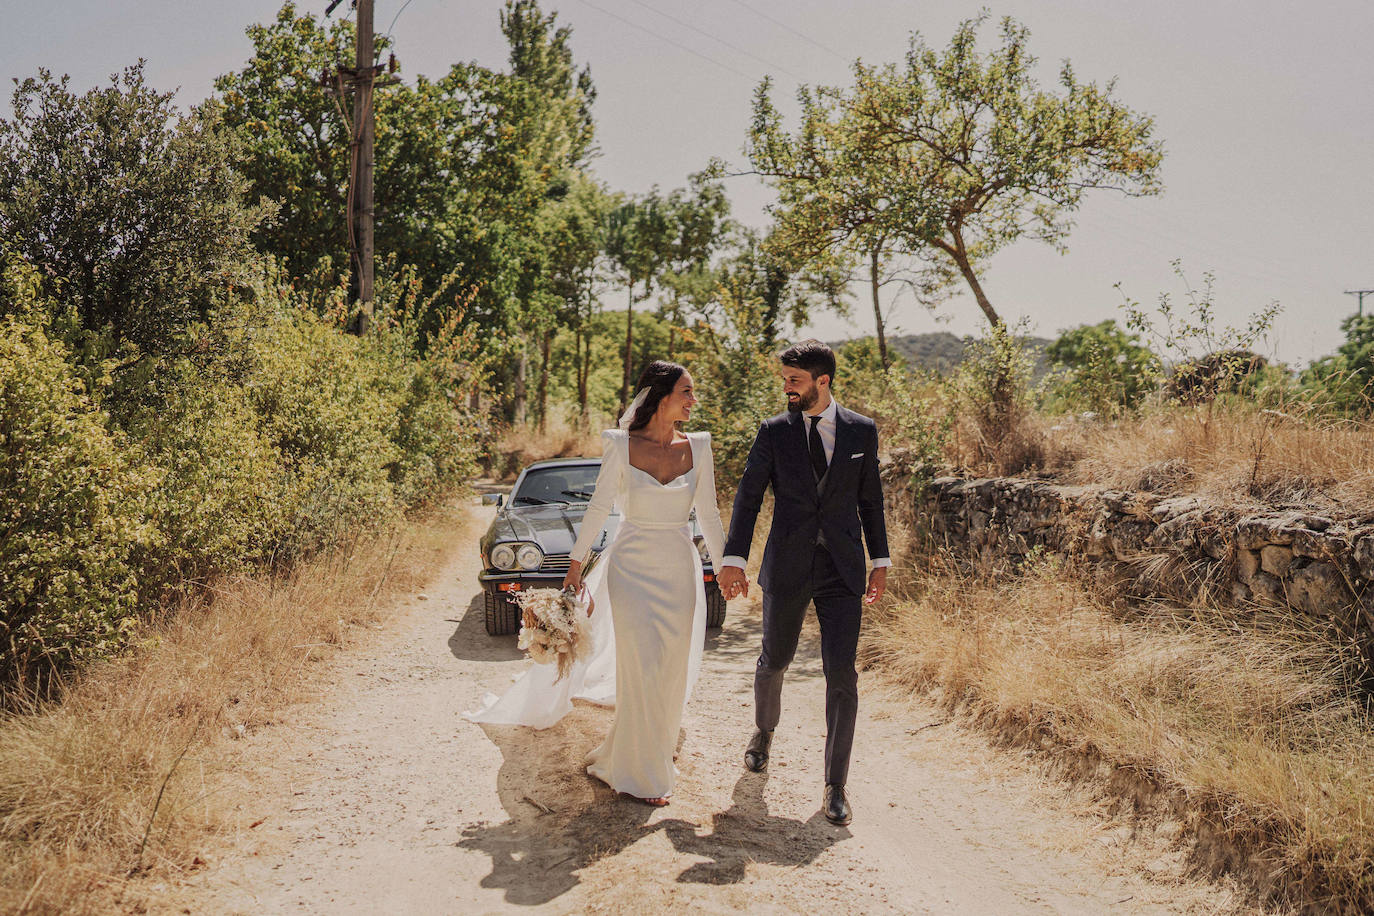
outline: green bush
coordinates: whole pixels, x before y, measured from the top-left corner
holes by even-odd
[[[1027,423],[1034,401],[1032,389],[1033,358],[1021,338],[1003,323],[988,328],[983,337],[970,339],[966,347],[965,358],[947,380],[947,387],[955,412],[972,426],[975,460],[991,466],[998,474],[1016,474],[1044,465],[1044,444]]]
[[[474,472],[476,439],[458,400],[480,381],[474,331],[461,331],[459,314],[428,339],[421,357],[412,314],[384,301],[374,330],[363,338],[343,333],[336,321],[300,308],[297,294],[265,273],[244,302],[225,307],[220,319],[197,332],[204,352],[139,365],[147,375],[137,398],[115,397],[117,366],[78,358],[46,329],[62,308],[45,299],[40,274],[1,250],[0,303],[9,317],[0,319],[0,605],[0,679],[11,683],[117,652],[136,630],[139,619],[220,576],[265,564],[286,565],[311,552],[331,548],[446,492]]]
[[[735,347],[705,356],[691,366],[700,402],[694,413],[693,426],[711,431],[717,482],[735,482],[742,476],[749,452],[763,420],[787,409],[777,374],[777,359],[771,354],[751,352],[743,347]]]
[[[69,353],[36,326],[11,318],[0,322],[0,537],[0,670],[19,680],[116,651],[133,630],[137,608],[136,554],[155,546],[158,536],[150,518],[147,494],[158,474],[133,463],[119,441],[106,430],[104,420],[68,366]]]
[[[285,481],[280,497],[285,526],[275,547],[278,561],[333,545],[359,527],[367,528],[395,517],[399,504],[390,481],[403,456],[396,443],[401,397],[386,375],[387,362],[361,339],[342,333],[304,312],[280,317],[262,332],[258,348],[258,366],[248,382],[248,397],[265,440],[280,454]]]
[[[392,474],[397,499],[402,505],[411,506],[427,502],[461,480],[471,476],[475,468],[478,449],[474,436],[470,435],[464,417],[450,401],[441,382],[427,365],[402,365],[397,373],[397,381],[405,384],[398,414],[394,441],[401,454]]]
[[[888,368],[884,366],[875,337],[864,337],[844,342],[836,348],[837,376],[834,382],[834,394],[844,405],[874,417],[887,397],[890,383]],[[889,366],[902,375],[906,375],[907,365],[905,359],[889,350]]]
[[[943,455],[954,418],[940,401],[940,386],[934,376],[910,371],[901,355],[891,354],[889,366],[884,370],[874,337],[847,342],[837,350],[836,398],[846,406],[872,417],[878,423],[884,451],[910,473],[909,482],[914,491],[918,491],[932,480],[943,461]]]
[[[193,588],[215,575],[240,571],[267,558],[289,523],[283,508],[286,478],[279,454],[259,431],[258,420],[243,388],[216,380],[184,365],[175,393],[156,411],[140,419],[134,428],[146,463],[162,470],[160,481],[150,495],[149,509],[160,534],[157,544],[140,555],[142,592],[147,600],[156,600],[164,590]]]
[[[1335,354],[1316,361],[1301,376],[1301,391],[1314,403],[1333,412],[1350,416],[1368,416],[1374,412],[1374,315],[1350,315],[1340,326],[1347,337]]]
[[[1139,336],[1122,330],[1114,320],[1109,319],[1094,325],[1082,325],[1064,332],[1046,348],[1046,358],[1064,373],[1053,386],[1052,399],[1071,409],[1088,409],[1105,416],[1115,416],[1136,406],[1156,385],[1160,372],[1159,360],[1140,340]]]

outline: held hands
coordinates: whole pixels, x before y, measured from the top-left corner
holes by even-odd
[[[748,582],[743,570],[735,566],[723,566],[717,573],[717,581],[722,595],[728,600],[741,596],[748,596]]]
[[[881,598],[885,591],[888,567],[876,567],[870,572],[867,589],[864,596],[863,601],[866,606],[874,604]]]

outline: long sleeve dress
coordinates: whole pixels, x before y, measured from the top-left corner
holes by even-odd
[[[617,534],[585,581],[597,601],[591,624],[595,653],[565,680],[554,685],[549,665],[532,667],[503,697],[490,699],[485,709],[468,717],[476,721],[549,726],[569,711],[573,697],[614,703],[617,715],[605,740],[587,759],[587,771],[619,791],[645,798],[671,795],[676,775],[672,760],[685,703],[698,674],[705,633],[705,597],[700,558],[692,539],[690,517],[694,509],[709,553],[717,565],[723,557],[724,534],[715,494],[713,458],[708,433],[689,433],[693,468],[666,484],[629,463],[627,432],[616,429],[603,432],[604,460],[571,557],[586,559],[615,504],[620,507],[621,521]]]

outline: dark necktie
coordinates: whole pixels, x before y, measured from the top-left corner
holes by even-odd
[[[808,418],[811,422],[808,438],[810,457],[815,477],[818,482],[824,478],[828,466],[822,441],[818,428],[818,423],[821,418],[819,414]]]

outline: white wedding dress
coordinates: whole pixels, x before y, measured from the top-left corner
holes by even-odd
[[[629,462],[627,432],[616,428],[603,433],[603,462],[571,556],[586,557],[616,504],[622,519],[615,537],[584,581],[595,602],[591,623],[594,654],[556,684],[554,665],[531,666],[502,697],[487,695],[482,709],[465,717],[476,722],[550,727],[571,709],[574,698],[616,707],[615,719],[605,741],[587,757],[587,771],[617,790],[643,799],[671,795],[676,777],[673,758],[684,707],[699,672],[704,641],[706,609],[700,557],[693,542],[689,517],[694,508],[707,547],[717,567],[723,557],[724,534],[716,498],[709,433],[688,433],[693,461],[692,469],[665,484]]]

